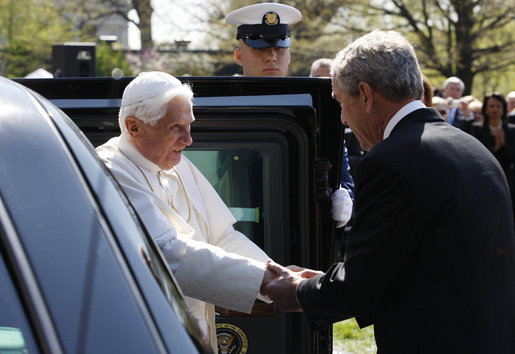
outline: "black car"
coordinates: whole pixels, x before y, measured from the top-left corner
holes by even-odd
[[[338,186],[344,128],[340,121],[340,108],[331,96],[330,79],[300,78],[190,77],[180,77],[182,81],[191,84],[194,94],[194,114],[196,119],[192,126],[193,143],[184,153],[202,171],[224,200],[238,220],[236,227],[262,248],[276,261],[285,265],[294,264],[324,271],[335,259],[342,230],[337,231],[330,215],[330,193]],[[279,312],[271,305],[256,301],[252,314],[248,315],[218,308],[217,329],[219,344],[232,353],[330,353],[332,346],[332,327],[317,331],[313,331],[303,314]],[[59,78],[55,79],[17,80],[22,84],[40,93],[65,112],[95,147],[120,134],[117,117],[123,91],[132,78]]]
[[[179,288],[150,236],[145,231],[125,196],[96,154],[90,142],[67,116],[44,98],[21,85],[0,77],[0,347],[0,353],[209,353],[205,340],[190,320]]]

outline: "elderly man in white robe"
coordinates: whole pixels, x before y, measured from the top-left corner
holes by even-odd
[[[190,87],[169,74],[161,72],[145,72],[137,76],[125,89],[119,114],[120,136],[113,138],[97,148],[97,153],[111,171],[131,201],[151,235],[155,239],[185,295],[193,316],[209,339],[216,353],[216,339],[214,305],[250,314],[256,297],[268,302],[267,298],[259,294],[260,287],[274,276],[265,266],[269,257],[260,248],[233,227],[236,220],[214,189],[201,173],[181,152],[191,144],[190,125],[194,120],[192,105],[193,94]]]

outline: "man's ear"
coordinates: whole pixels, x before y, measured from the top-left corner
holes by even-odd
[[[139,134],[141,127],[140,128],[141,121],[135,117],[131,116],[127,116],[125,120],[125,125],[127,130],[129,134],[132,138],[136,138]]]
[[[243,62],[241,53],[239,48],[236,48],[234,54],[236,61],[240,66],[243,66]]]
[[[372,88],[368,83],[364,82],[360,82],[358,87],[359,91],[359,102],[364,105],[367,113],[371,113],[373,108],[374,102],[374,92]]]

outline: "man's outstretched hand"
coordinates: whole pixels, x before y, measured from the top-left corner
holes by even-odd
[[[275,278],[267,282],[263,282],[260,292],[264,295],[267,295],[274,303],[277,308],[284,312],[301,312],[302,309],[296,298],[296,288],[301,281],[307,278],[323,273],[295,266],[289,266],[289,269],[278,264],[272,261],[267,261],[267,270],[275,274]]]

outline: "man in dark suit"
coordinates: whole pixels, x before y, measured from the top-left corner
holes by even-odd
[[[367,153],[361,161],[356,184],[354,224],[348,238],[344,262],[332,265],[324,275],[307,270],[294,272],[271,262],[268,267],[278,275],[261,289],[284,311],[304,311],[316,329],[354,316],[362,327],[373,323],[378,353],[515,353],[515,236],[508,184],[501,168],[491,153],[473,137],[446,123],[434,109],[425,107],[419,99],[423,91],[422,76],[412,45],[397,32],[374,31],[360,38],[339,53],[332,66],[333,96],[342,106],[342,122],[349,125]]]

